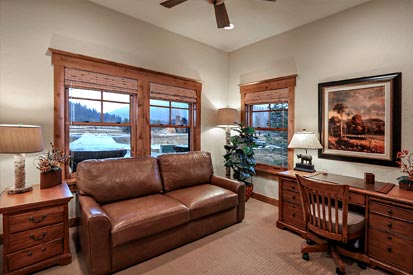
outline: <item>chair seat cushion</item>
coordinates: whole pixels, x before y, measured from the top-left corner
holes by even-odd
[[[348,211],[347,226],[347,233],[349,234],[361,231],[364,228],[365,224],[365,218],[363,215],[356,212]],[[339,229],[339,233],[342,233],[342,209],[339,209],[338,211]],[[332,207],[331,211],[333,227],[334,228],[336,223],[335,218],[335,209],[336,208]],[[325,215],[328,216],[328,206],[325,206]],[[324,221],[323,217],[323,213],[321,213],[321,220]],[[316,216],[318,219],[318,212],[316,209]]]
[[[165,194],[183,203],[189,210],[190,219],[192,220],[196,219],[212,214],[232,208],[236,207],[238,203],[238,195],[231,191],[214,185],[208,184],[205,184],[172,191]]]
[[[185,223],[189,222],[189,212],[187,207],[181,203],[165,195],[157,194],[144,197],[127,200],[101,206],[108,216],[112,226],[111,232],[112,236],[112,242],[115,247],[128,242],[145,237],[150,236]]]

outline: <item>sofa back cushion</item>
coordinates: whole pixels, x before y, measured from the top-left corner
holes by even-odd
[[[166,154],[158,156],[158,161],[165,192],[197,185],[209,183],[213,172],[211,157],[210,153],[206,152],[197,151],[195,152],[173,154]]]
[[[139,197],[162,192],[162,186],[157,159],[146,155],[145,157],[141,157],[117,159],[87,160],[78,164],[77,171],[77,185],[80,193],[86,195],[93,197],[99,204],[104,204],[117,201]]]

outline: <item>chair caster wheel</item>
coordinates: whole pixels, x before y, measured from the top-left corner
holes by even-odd
[[[359,262],[358,264],[358,268],[359,267],[364,270],[366,270],[367,266],[367,264],[363,262]]]
[[[306,242],[306,244],[310,245],[314,245],[314,241],[310,240],[312,239],[307,239]]]
[[[307,253],[303,253],[302,258],[307,261],[309,261],[309,254]]]
[[[340,267],[336,267],[336,274],[339,275],[344,275],[345,273],[346,272],[341,272],[339,268]]]

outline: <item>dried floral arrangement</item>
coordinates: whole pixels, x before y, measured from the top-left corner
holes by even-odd
[[[401,172],[406,174],[408,175],[401,176],[396,179],[400,182],[404,182],[409,184],[413,184],[413,161],[412,159],[413,153],[409,153],[409,151],[407,150],[401,150],[403,151],[397,153],[397,157],[398,161],[397,162],[401,169]]]
[[[70,156],[63,154],[63,152],[59,149],[54,147],[53,143],[50,143],[52,149],[48,151],[49,152],[45,155],[41,155],[36,158],[35,157],[34,163],[35,167],[40,170],[41,173],[45,173],[53,170],[57,170],[61,169],[62,165],[66,164],[70,162]]]

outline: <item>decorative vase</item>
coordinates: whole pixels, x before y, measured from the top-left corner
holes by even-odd
[[[253,184],[248,184],[250,185],[246,185],[245,200],[245,202],[247,202],[251,196],[253,191]]]
[[[399,188],[404,190],[413,191],[413,181],[399,181]]]
[[[40,189],[44,189],[52,187],[58,185],[62,183],[62,170],[60,169],[56,169],[58,170],[52,170],[47,172],[41,173],[40,174]]]

